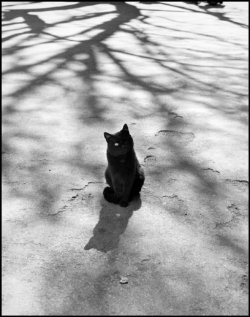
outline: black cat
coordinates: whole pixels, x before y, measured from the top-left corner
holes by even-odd
[[[128,206],[128,203],[140,192],[145,180],[144,172],[138,161],[135,153],[133,140],[129,132],[127,124],[124,124],[123,129],[115,134],[110,134],[104,131],[104,136],[107,142],[107,154],[108,166],[105,172],[106,183],[111,187],[104,188],[103,194],[106,200],[124,207]]]

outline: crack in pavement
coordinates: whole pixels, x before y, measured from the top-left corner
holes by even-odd
[[[183,118],[183,116],[181,116],[174,112],[169,112],[169,115],[174,116],[174,119],[179,118]]]
[[[177,136],[186,135],[193,136],[194,138],[194,133],[190,132],[184,132],[173,130],[159,130],[155,135],[155,136],[162,135],[169,135],[167,134],[174,135],[179,135]]]
[[[70,188],[69,190],[73,191],[75,190],[80,191],[80,190],[84,191],[90,184],[98,184],[98,183],[102,184],[104,182],[93,181],[89,181],[84,187],[80,188]],[[47,215],[51,216],[55,216],[66,211],[69,206],[68,205],[64,205],[63,207],[59,209],[56,213],[50,214]],[[73,201],[78,197],[80,196],[77,194],[71,197],[71,198],[67,200],[68,203]],[[88,197],[90,196],[89,194]]]
[[[183,200],[178,197],[179,196],[174,194],[172,195],[165,195],[161,197],[166,197],[172,199],[176,198],[178,201],[183,202],[185,202]]]
[[[242,183],[248,185],[249,183],[249,181],[245,180],[231,179],[225,179],[226,182],[237,183]]]
[[[69,206],[65,205],[55,213],[48,214],[48,216],[55,216],[66,211],[66,208]]]
[[[247,190],[249,182],[247,180],[235,179],[225,179],[225,182],[229,184],[230,184],[235,187],[239,190],[245,192]]]
[[[247,274],[243,274],[241,277],[241,281],[240,286],[241,289],[248,294],[249,284],[249,279]]]
[[[163,205],[168,207],[172,212],[177,212],[183,214],[186,216],[188,213],[188,209],[183,200],[176,195],[177,194],[173,194],[171,195],[166,195],[162,196],[163,199]],[[168,201],[164,201],[164,198],[170,199]]]
[[[149,162],[152,161],[156,161],[156,157],[153,155],[148,155],[144,158],[144,162],[148,162],[149,160]]]
[[[160,130],[154,135],[157,136],[164,136],[168,137],[171,141],[171,139],[177,139],[175,140],[185,145],[193,141],[195,137],[195,134],[192,132],[184,132],[173,130]]]
[[[212,169],[214,168],[202,168],[202,170],[207,171],[212,171],[212,172],[220,174],[221,173],[217,170]]]
[[[104,183],[102,182],[95,181],[91,181],[87,183],[84,187],[80,188],[71,188],[70,190],[74,191],[75,190],[80,190],[78,191],[83,190],[83,191],[91,184]]]
[[[232,213],[232,217],[231,220],[225,222],[217,223],[216,222],[215,228],[225,227],[229,226],[233,223],[237,223],[239,220],[239,219],[242,215],[241,216],[240,209],[236,206],[238,205],[232,204],[228,206],[227,205],[227,209]]]

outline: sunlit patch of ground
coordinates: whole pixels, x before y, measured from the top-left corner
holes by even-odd
[[[67,2],[3,2],[2,52],[3,110],[3,144],[2,148],[3,180],[3,314],[108,315],[112,314],[213,315],[247,315],[248,309],[248,176],[248,7],[246,2],[224,2],[223,6],[211,7],[205,2],[196,5],[191,2],[126,2],[121,3]],[[135,201],[127,208],[117,207],[106,202],[102,196],[106,163],[104,131],[114,133],[121,129],[126,122],[134,140],[137,155],[145,170],[146,180],[139,200]],[[128,284],[120,284],[120,279],[124,276],[128,278]]]

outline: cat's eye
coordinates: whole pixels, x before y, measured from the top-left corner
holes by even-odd
[[[115,147],[119,146],[119,143],[115,142],[117,143],[114,143],[114,146],[117,146]]]

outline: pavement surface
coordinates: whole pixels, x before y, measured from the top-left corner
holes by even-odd
[[[2,159],[2,314],[8,315],[248,315],[248,2],[225,2],[223,6],[212,7],[203,2],[197,5],[191,2],[53,2],[21,2],[3,2],[2,88],[3,114]],[[101,194],[105,186],[104,173],[106,166],[106,142],[102,132],[115,133],[121,129],[126,122],[134,139],[136,153],[145,170],[146,180],[140,198],[124,208],[106,202]]]

